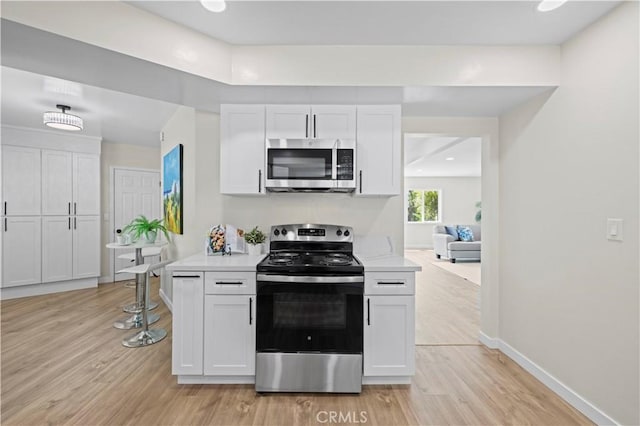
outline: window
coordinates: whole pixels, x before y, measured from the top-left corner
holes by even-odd
[[[439,222],[441,217],[440,190],[425,190],[409,189],[407,195],[407,221],[411,223],[432,222]]]

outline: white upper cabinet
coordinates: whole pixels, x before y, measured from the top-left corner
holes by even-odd
[[[264,183],[265,179],[264,173],[265,161],[265,105],[221,105],[221,121],[220,176],[220,193],[225,194],[253,194],[257,195],[265,193]]]
[[[40,149],[4,145],[2,149],[2,180],[3,198],[2,213],[9,216],[41,215],[41,156]]]
[[[356,175],[357,181],[356,195],[400,195],[402,162],[401,155],[401,111],[399,105],[386,105],[384,106],[358,106],[357,117],[357,157],[356,166],[358,171]]]
[[[342,105],[266,105],[266,138],[321,139],[354,139],[356,135],[356,107],[352,105],[348,106]]]
[[[73,193],[72,189],[73,177],[73,153],[64,151],[42,150],[42,215],[67,215],[72,214]]]
[[[73,153],[73,199],[72,214],[83,215],[100,215],[100,156],[93,154]]]

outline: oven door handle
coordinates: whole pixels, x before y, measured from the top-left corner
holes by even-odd
[[[355,283],[364,282],[364,276],[299,276],[279,275],[257,274],[257,281],[283,283]]]

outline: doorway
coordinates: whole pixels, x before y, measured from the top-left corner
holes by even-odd
[[[111,172],[112,213],[111,218],[111,241],[115,241],[116,230],[121,229],[138,216],[143,215],[150,219],[160,218],[161,207],[160,186],[160,171],[152,170],[114,167]],[[110,256],[111,272],[116,282],[135,278],[132,274],[119,274],[115,272],[132,265],[130,260],[118,258],[121,255],[135,253],[131,250],[118,250],[115,254],[112,249]],[[152,263],[159,260],[151,258]]]
[[[404,202],[405,256],[423,267],[417,275],[416,296],[416,345],[477,345],[480,328],[480,285],[481,269],[479,244],[481,240],[480,215],[481,198],[482,137],[448,134],[404,134]],[[453,264],[445,254],[434,252],[433,232],[443,232],[445,227],[469,226],[476,231],[474,244],[478,245],[477,257],[473,259],[455,259]]]

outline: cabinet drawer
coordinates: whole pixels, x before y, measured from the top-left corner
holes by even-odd
[[[237,295],[244,294],[256,294],[256,272],[205,272],[205,294],[233,294]]]
[[[378,294],[383,295],[415,294],[415,272],[365,272],[365,294],[375,295]]]

